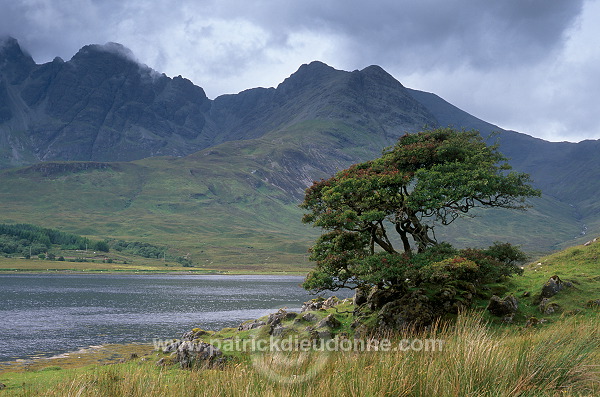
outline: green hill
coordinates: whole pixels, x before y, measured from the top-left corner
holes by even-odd
[[[430,127],[451,125],[459,129],[478,129],[484,137],[497,130],[501,149],[516,170],[529,173],[543,194],[528,212],[486,211],[436,231],[437,238],[463,246],[486,246],[496,240],[513,242],[535,256],[585,241],[587,234],[600,233],[600,204],[596,198],[600,189],[600,140],[575,143],[552,143],[496,127],[459,109],[433,94],[408,89],[377,65],[350,72],[337,70],[317,61],[303,66],[275,88],[257,88],[208,100],[201,88],[180,77],[172,79],[133,62],[119,45],[86,46],[69,61],[58,60],[38,66],[12,40],[0,52],[0,167],[30,166],[0,170],[0,223],[29,223],[101,239],[108,237],[166,245],[181,255],[190,254],[194,262],[230,268],[263,269],[294,266],[308,267],[306,250],[319,232],[301,224],[300,204],[305,187],[352,164],[376,158],[402,134]]]

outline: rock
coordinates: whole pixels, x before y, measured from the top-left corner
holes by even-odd
[[[176,351],[179,346],[182,342],[179,340],[174,340],[173,342],[165,347],[163,347],[163,352],[167,353],[168,352],[172,352]]]
[[[380,328],[387,329],[397,330],[409,327],[419,329],[430,325],[438,315],[431,301],[424,290],[420,289],[406,294],[399,299],[389,302],[380,309],[377,316],[377,324]]]
[[[156,365],[161,366],[165,366],[166,364],[166,360],[163,356],[163,358],[160,358],[156,363]]]
[[[332,335],[330,330],[326,329],[317,329],[316,332],[317,338],[323,340],[328,340],[332,338]]]
[[[525,327],[528,328],[539,324],[540,320],[535,317],[530,317],[525,324]]]
[[[331,308],[337,305],[341,302],[337,297],[333,296],[327,299],[319,298],[313,299],[309,301],[304,303],[300,312],[322,310],[320,309],[326,310]]]
[[[277,324],[277,325],[271,328],[269,332],[269,334],[275,337],[282,337],[289,328],[287,327],[282,326],[281,324]]]
[[[271,325],[272,327],[279,324],[280,323],[285,320],[290,320],[294,319],[299,315],[296,313],[292,312],[288,312],[284,309],[279,309],[278,312],[270,314],[267,321],[266,325]]]
[[[177,355],[176,359],[182,368],[189,368],[194,365],[200,365],[211,366],[216,363],[220,363],[223,354],[219,349],[212,345],[207,343],[201,342],[183,341],[177,349]]]
[[[547,298],[543,298],[538,307],[539,311],[543,314],[547,315],[555,313],[559,311],[560,310],[560,306],[556,303],[550,302],[551,301]]]
[[[203,330],[199,328],[195,328],[190,331],[183,334],[182,336],[182,340],[187,341],[192,341],[201,337],[202,336],[210,335],[210,332]]]
[[[301,319],[307,322],[315,322],[318,318],[315,314],[309,313],[304,313],[306,314],[302,315]]]
[[[332,328],[336,328],[340,326],[341,324],[335,317],[333,314],[329,314],[329,315],[322,319],[316,326],[318,328],[325,327]]]
[[[381,289],[375,286],[371,290],[368,295],[367,299],[367,303],[370,309],[374,311],[381,309],[385,305],[399,298],[398,292],[388,289]]]
[[[301,316],[302,317],[297,317],[294,322],[295,324],[299,324],[305,322],[312,323],[318,320],[318,318],[315,314],[311,313],[306,313]]]
[[[542,288],[542,291],[540,297],[541,299],[545,298],[549,298],[555,295],[564,288],[569,286],[572,284],[566,284],[556,275],[554,275],[546,282]]]
[[[600,308],[600,299],[596,299],[594,300],[589,300],[588,303],[587,301],[585,306],[588,308]]]
[[[355,326],[354,339],[362,339],[366,338],[369,333],[369,330],[367,326],[363,324],[362,324]]]
[[[243,323],[238,326],[238,331],[245,331],[261,327],[267,324],[263,321],[257,320],[252,320]]]
[[[2,383],[0,383],[0,390],[7,388],[6,387],[6,385]]]
[[[353,304],[356,306],[360,306],[366,303],[367,303],[367,301],[368,295],[363,288],[357,288],[355,294],[353,298]]]
[[[513,323],[513,318],[514,320],[515,313],[511,313],[511,314],[506,315],[502,317],[502,322],[510,324],[511,323]]]
[[[492,315],[499,317],[504,317],[513,315],[517,312],[518,308],[518,300],[512,295],[508,296],[501,300],[497,295],[493,295],[490,299],[488,304],[487,309]],[[512,320],[512,318],[509,319]]]

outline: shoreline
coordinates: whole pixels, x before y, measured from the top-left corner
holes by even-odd
[[[0,274],[31,273],[39,274],[44,273],[59,273],[104,274],[108,273],[123,274],[180,274],[217,275],[294,275],[305,276],[311,268],[304,266],[296,268],[290,264],[285,264],[262,266],[258,264],[235,264],[223,265],[219,268],[195,267],[188,267],[149,262],[120,264],[116,263],[88,262],[67,262],[40,260],[36,259],[31,260],[0,257]]]
[[[47,357],[32,357],[28,359],[18,359],[7,361],[0,361],[0,374],[8,373],[47,370],[48,368],[61,369],[71,369],[94,365],[105,365],[121,363],[133,357],[146,357],[151,355],[155,352],[153,344],[149,343],[131,343],[129,344],[117,344],[95,345],[90,346],[77,350],[60,353]]]
[[[132,275],[152,274],[169,275],[174,275],[223,276],[263,275],[284,276],[306,276],[306,271],[217,271],[199,271],[181,270],[171,271],[149,270],[116,270],[112,269],[108,270],[93,270],[71,269],[48,269],[44,270],[30,269],[0,269],[0,275],[11,274],[55,274],[59,273],[66,274],[109,274]]]

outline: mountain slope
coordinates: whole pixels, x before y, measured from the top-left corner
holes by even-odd
[[[258,88],[209,100],[201,89],[181,77],[170,79],[136,63],[122,46],[85,46],[71,61],[37,65],[14,43],[1,49],[1,83],[8,101],[0,103],[0,150],[5,166],[29,163],[29,167],[0,171],[0,219],[2,223],[28,222],[95,237],[118,237],[166,244],[183,256],[189,252],[196,263],[253,268],[306,262],[306,250],[319,231],[300,223],[301,211],[297,206],[306,187],[319,178],[325,178],[355,162],[372,159],[404,133],[441,125],[480,130],[484,136],[499,129],[500,147],[516,170],[530,172],[545,196],[531,202],[534,206],[529,212],[485,211],[436,232],[439,240],[449,240],[463,246],[482,246],[499,239],[519,244],[532,253],[546,252],[571,243],[584,232],[600,232],[600,215],[596,196],[600,190],[598,140],[576,144],[547,142],[511,131],[504,131],[457,108],[433,94],[408,89],[376,65],[354,72],[338,71],[318,61],[305,65],[275,88]]]
[[[364,126],[366,130],[390,135],[391,140],[403,132],[435,121],[425,108],[411,96],[404,87],[381,69],[375,66],[351,73],[337,70],[318,62],[303,66],[276,89],[251,89],[236,95],[224,95],[212,101],[207,98],[203,90],[182,77],[170,78],[136,62],[128,50],[115,43],[85,46],[67,63],[58,58],[49,63],[38,65],[22,51],[16,40],[8,38],[0,49],[0,168],[57,160],[84,161],[127,161],[160,155],[182,156],[227,141],[257,138],[268,132],[284,128],[304,120],[323,119],[337,119]],[[377,91],[382,83],[389,88],[385,93]]]
[[[570,223],[577,223],[582,240],[590,230],[598,231],[600,227],[600,202],[597,198],[600,190],[600,140],[589,140],[578,143],[560,142],[549,142],[513,131],[507,131],[477,118],[455,107],[434,94],[414,90],[410,90],[411,94],[425,106],[434,115],[441,125],[448,125],[478,129],[484,137],[494,132],[498,133],[487,140],[491,144],[498,142],[502,153],[510,159],[510,164],[517,170],[530,174],[536,186],[542,190],[544,196],[568,206],[570,214]]]

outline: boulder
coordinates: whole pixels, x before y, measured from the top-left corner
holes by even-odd
[[[247,321],[243,323],[241,323],[238,327],[238,331],[245,331],[254,329],[265,325],[267,324],[263,321],[257,320],[250,320],[252,321]]]
[[[330,330],[328,329],[317,329],[316,332],[317,334],[317,338],[323,340],[327,340],[332,339],[332,335]]]
[[[272,327],[281,323],[282,321],[287,320],[291,320],[297,317],[297,313],[292,312],[288,312],[284,309],[279,309],[278,312],[270,314],[266,323],[267,325],[271,325]]]
[[[380,328],[396,330],[406,328],[423,328],[430,325],[438,315],[431,301],[423,289],[419,289],[406,294],[399,299],[388,302],[379,310],[377,317],[377,323]]]
[[[553,275],[555,276],[550,277],[548,281],[544,285],[541,292],[540,296],[540,300],[544,298],[549,298],[555,295],[559,292],[566,287],[571,286],[571,283],[566,283],[561,280],[558,275]]]
[[[512,294],[502,299],[496,295],[493,295],[488,303],[487,310],[493,315],[500,317],[513,316],[517,312],[518,308],[518,301]],[[512,317],[509,318],[512,320]]]
[[[300,318],[304,321],[309,322],[314,322],[319,318],[314,314],[310,313],[306,313]]]
[[[313,299],[304,303],[300,311],[303,312],[307,311],[326,310],[331,308],[337,305],[341,302],[337,297],[333,296],[327,299],[319,298]]]
[[[353,304],[357,307],[367,303],[367,301],[368,295],[363,288],[357,288],[355,294],[353,298]]]
[[[600,299],[596,299],[594,300],[590,300],[586,303],[586,307],[589,308],[600,308]]]
[[[171,352],[175,352],[182,342],[181,340],[173,340],[173,342],[164,347],[163,347],[162,351],[165,353]]]
[[[316,326],[318,328],[326,327],[329,328],[336,328],[340,326],[341,324],[335,317],[333,314],[329,314],[329,315],[322,319]]]
[[[537,325],[540,323],[539,319],[538,319],[535,317],[531,317],[526,321],[525,326],[527,328]]]
[[[177,349],[176,361],[180,364],[181,368],[189,368],[193,366],[199,366],[199,365],[211,367],[216,364],[220,364],[223,360],[223,354],[219,349],[212,345],[207,343],[201,342],[183,341]]]
[[[287,327],[282,326],[281,324],[277,324],[270,329],[269,334],[275,337],[283,337],[285,333],[289,328]]]
[[[538,319],[535,317],[530,317],[527,321],[525,325],[525,327],[530,327],[535,326],[539,324],[543,324],[547,322],[547,320],[545,319]]]
[[[549,298],[543,298],[540,303],[538,307],[539,311],[543,314],[547,315],[555,313],[559,311],[560,310],[560,306],[556,303],[550,302]]]
[[[187,332],[182,335],[182,340],[187,341],[192,341],[201,337],[202,336],[210,335],[210,332],[203,330],[199,328],[195,328],[190,331]]]
[[[368,295],[367,300],[368,307],[372,310],[379,310],[385,305],[399,298],[399,294],[395,290],[387,289],[381,289],[376,286],[371,289]]]

